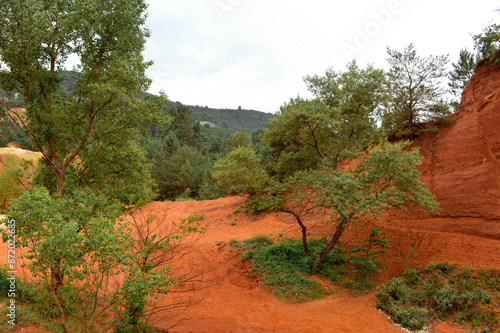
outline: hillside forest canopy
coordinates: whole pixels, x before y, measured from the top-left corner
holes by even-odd
[[[117,332],[139,332],[145,328],[152,298],[169,293],[178,280],[165,263],[157,261],[176,241],[200,230],[194,225],[175,224],[176,231],[165,238],[149,237],[140,240],[136,235],[146,230],[153,220],[131,223],[124,216],[133,216],[152,200],[207,200],[231,194],[243,194],[249,197],[247,208],[254,213],[275,211],[293,215],[302,232],[305,255],[309,257],[307,227],[302,217],[311,210],[324,211],[333,235],[312,261],[319,266],[337,245],[346,226],[357,225],[365,218],[378,216],[389,208],[414,205],[431,212],[438,212],[438,203],[420,180],[418,149],[410,149],[407,140],[445,124],[455,105],[446,96],[444,85],[448,78],[455,93],[465,84],[475,70],[474,62],[498,61],[498,25],[493,25],[475,38],[477,55],[464,52],[451,73],[447,70],[448,56],[419,56],[413,43],[402,50],[387,49],[390,70],[386,72],[371,65],[361,68],[355,60],[347,64],[344,71],[325,70],[324,75],[308,75],[303,79],[313,98],[292,97],[273,117],[257,111],[235,110],[218,110],[169,102],[165,94],[147,94],[151,81],[145,73],[152,63],[142,57],[150,33],[145,26],[147,6],[145,0],[69,1],[8,0],[0,2],[0,45],[1,131],[2,145],[14,141],[43,155],[28,187],[11,161],[3,167],[23,182],[15,184],[25,192],[13,191],[4,201],[9,219],[16,220],[18,245],[24,248],[30,274],[38,278],[26,289],[26,298],[45,310],[63,332],[95,331],[96,325]],[[81,60],[74,72],[67,72],[63,65],[70,55]],[[116,288],[110,288],[106,282],[119,276]]]

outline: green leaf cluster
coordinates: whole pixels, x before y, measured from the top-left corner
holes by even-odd
[[[260,197],[269,181],[269,176],[262,167],[260,163],[260,159],[253,149],[245,146],[241,146],[231,151],[228,155],[216,161],[213,175],[223,186],[227,186],[232,193],[248,193]]]

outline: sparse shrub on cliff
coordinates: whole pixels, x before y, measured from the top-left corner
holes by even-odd
[[[483,33],[475,35],[474,37],[475,48],[479,53],[482,59],[481,59],[480,63],[485,62],[493,62],[498,63],[500,60],[500,24],[494,23],[484,29]],[[498,9],[497,12],[500,12]]]

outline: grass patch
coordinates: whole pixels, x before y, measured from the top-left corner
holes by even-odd
[[[285,239],[273,245],[271,238],[264,236],[255,236],[243,242],[239,242],[233,239],[229,242],[232,247],[238,247],[244,250],[243,259],[252,261],[253,271],[261,277],[265,285],[280,299],[293,302],[301,302],[313,300],[331,294],[333,290],[324,288],[321,283],[310,277],[314,275],[330,280],[335,285],[340,285],[352,289],[355,294],[373,287],[372,277],[374,272],[378,271],[373,256],[366,260],[360,260],[360,251],[342,251],[340,247],[334,249],[322,264],[314,266],[314,258],[325,247],[325,240],[310,240],[308,244],[311,256],[307,257],[301,240],[295,240]],[[367,249],[361,245],[365,254]],[[366,262],[371,263],[368,270]]]
[[[287,301],[298,302],[309,301],[335,292],[329,288],[324,288],[321,283],[310,277],[314,275],[330,280],[333,285],[341,285],[352,290],[354,295],[364,293],[373,288],[374,284],[373,280],[376,273],[380,271],[382,263],[376,259],[381,254],[387,251],[389,241],[381,238],[382,234],[382,228],[372,228],[369,236],[363,240],[357,248],[345,251],[338,247],[332,250],[321,264],[315,265],[314,261],[326,244],[325,240],[309,240],[308,245],[311,256],[306,256],[301,240],[283,239],[274,245],[271,238],[258,235],[242,242],[232,239],[228,242],[232,248],[240,248],[244,250],[243,259],[252,261],[253,271],[261,277],[265,285],[279,298]]]
[[[393,279],[380,287],[376,294],[378,298],[377,307],[386,313],[397,323],[410,330],[421,330],[429,320],[452,320],[461,324],[468,324],[474,329],[483,332],[500,332],[499,327],[500,320],[498,306],[498,298],[493,297],[500,291],[500,271],[484,271],[474,272],[470,269],[464,268],[459,269],[455,265],[447,263],[431,264],[425,270],[407,269],[402,276]]]
[[[332,251],[332,253],[323,265],[316,272],[313,261],[314,255],[310,257],[306,257],[301,241],[295,240],[286,240],[272,245],[261,242],[257,243],[253,241],[249,240],[245,241],[248,246],[243,257],[250,260],[253,265],[253,271],[261,276],[265,285],[271,289],[278,298],[289,301],[296,302],[301,302],[318,298],[331,292],[324,289],[319,282],[312,280],[309,276],[315,274],[337,280],[337,275],[334,271],[328,269],[335,261],[338,265],[344,261],[343,257],[337,255],[337,251]],[[324,242],[318,241],[310,241],[309,244],[311,253],[317,254],[324,247]],[[324,273],[328,270],[328,275]]]

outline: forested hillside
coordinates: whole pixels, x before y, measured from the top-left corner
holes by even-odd
[[[266,129],[269,119],[273,118],[274,115],[260,111],[241,109],[241,106],[237,109],[218,109],[210,108],[207,106],[203,107],[199,106],[188,106],[191,110],[191,117],[196,121],[205,122],[209,122],[228,131],[228,132],[233,133],[241,129],[245,130],[247,133],[251,133],[260,129]],[[169,106],[174,107],[178,106],[181,102],[171,102]]]

